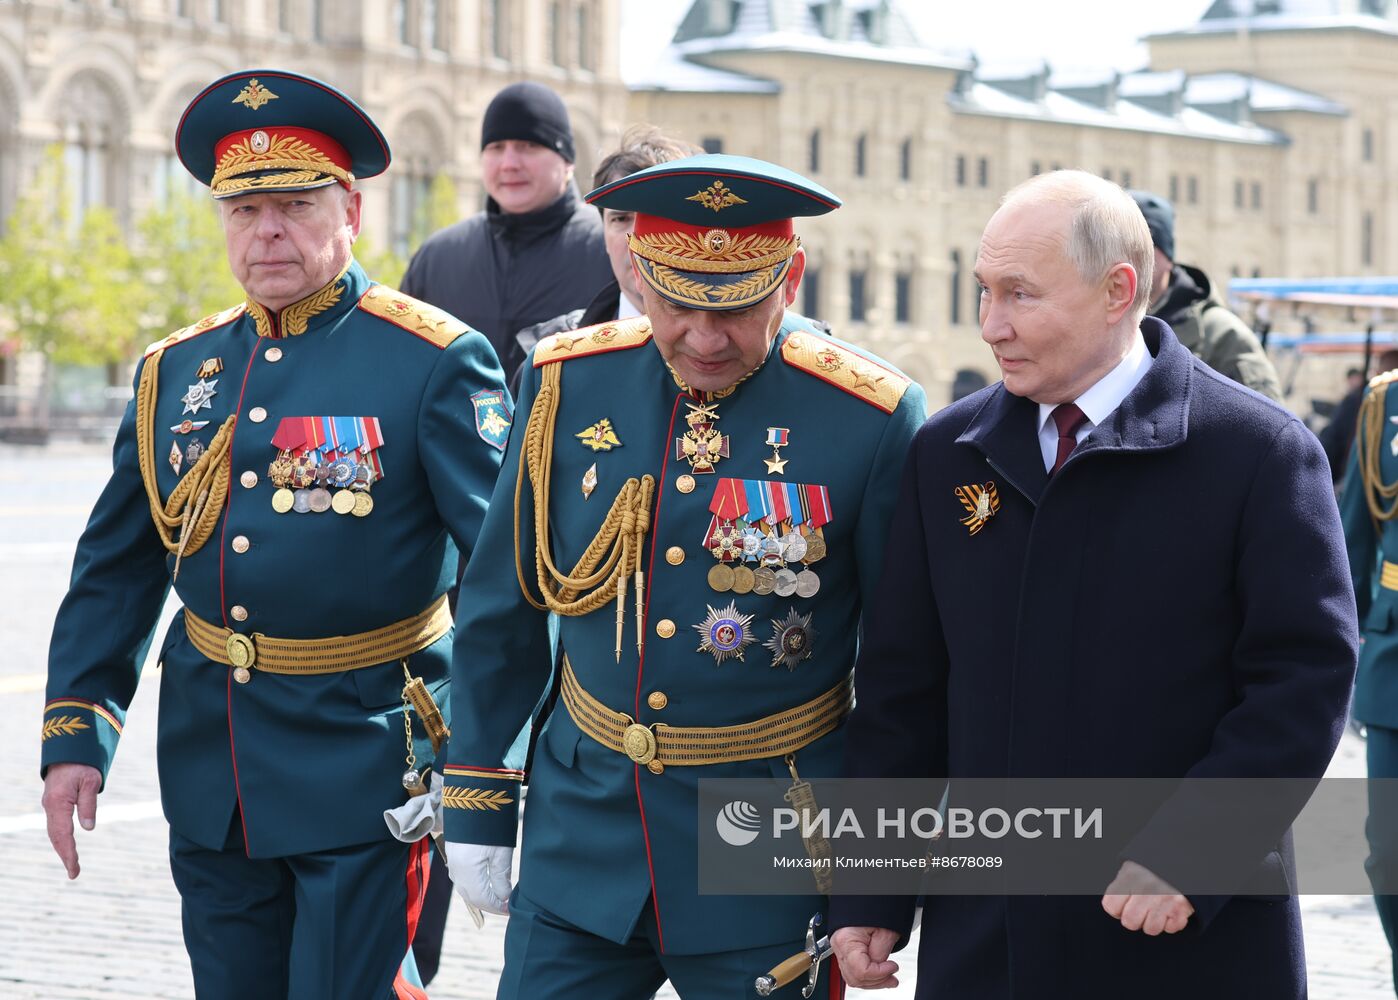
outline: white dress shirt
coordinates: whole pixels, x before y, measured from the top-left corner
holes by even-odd
[[[634,306],[623,290],[620,295],[620,297],[617,320],[622,320],[643,315],[635,305]]]
[[[1142,336],[1138,332],[1132,347],[1120,363],[1074,401],[1087,418],[1076,433],[1077,444],[1081,444],[1096,426],[1101,425],[1143,378],[1153,361]],[[1058,444],[1058,429],[1051,416],[1057,405],[1040,403],[1038,433],[1039,441],[1046,471],[1052,469],[1057,456]]]

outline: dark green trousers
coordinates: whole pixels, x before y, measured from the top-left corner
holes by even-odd
[[[1371,850],[1365,866],[1374,887],[1398,885],[1398,796],[1371,784],[1369,815],[1366,824],[1366,834]],[[1398,779],[1398,730],[1376,726],[1368,726],[1366,751],[1369,779]],[[1375,898],[1378,913],[1390,946],[1395,994],[1398,994],[1398,894],[1378,894]]]
[[[430,843],[425,839],[411,846],[391,839],[316,853],[269,859],[247,858],[239,818],[236,814],[228,841],[221,851],[200,847],[172,830],[170,842],[171,870],[181,896],[184,936],[192,967],[197,1000],[387,1000],[425,1000],[426,994],[406,981],[399,970],[411,942],[428,877]]]

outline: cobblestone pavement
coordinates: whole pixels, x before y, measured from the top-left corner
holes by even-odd
[[[167,829],[159,809],[154,761],[158,676],[151,665],[143,677],[107,788],[99,802],[97,830],[78,834],[83,873],[69,883],[48,844],[39,803],[37,733],[50,625],[66,587],[74,543],[110,467],[106,450],[92,447],[55,445],[41,450],[0,447],[0,997],[33,1000],[144,1000],[194,996],[180,933],[179,907],[166,862]],[[1309,896],[1302,899],[1312,1000],[1371,1000],[1392,995],[1385,944],[1370,899],[1359,896]],[[482,931],[472,928],[459,907],[454,907],[442,969],[431,991],[434,1000],[475,1000],[492,997],[501,962],[504,921],[492,917]],[[1355,777],[1363,772],[1363,744],[1347,734],[1331,773]],[[898,990],[849,995],[910,1000],[915,982],[909,968]]]

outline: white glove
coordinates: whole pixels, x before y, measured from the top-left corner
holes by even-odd
[[[513,848],[506,846],[493,846],[448,842],[446,846],[446,861],[456,892],[469,904],[487,912],[505,916],[508,911],[508,899],[511,891]]]
[[[410,797],[403,805],[384,812],[384,819],[392,835],[402,842],[412,844],[429,834],[440,835],[443,830],[443,813],[441,804],[443,781],[440,775],[432,773],[429,794]]]

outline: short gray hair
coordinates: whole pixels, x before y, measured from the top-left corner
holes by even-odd
[[[1146,221],[1135,201],[1118,185],[1082,170],[1056,170],[1032,178],[1011,189],[1000,202],[1002,206],[1021,200],[1052,202],[1070,207],[1074,211],[1066,252],[1084,281],[1099,282],[1111,268],[1121,263],[1128,263],[1137,274],[1137,285],[1130,312],[1138,324],[1149,306],[1154,266],[1154,247]]]

